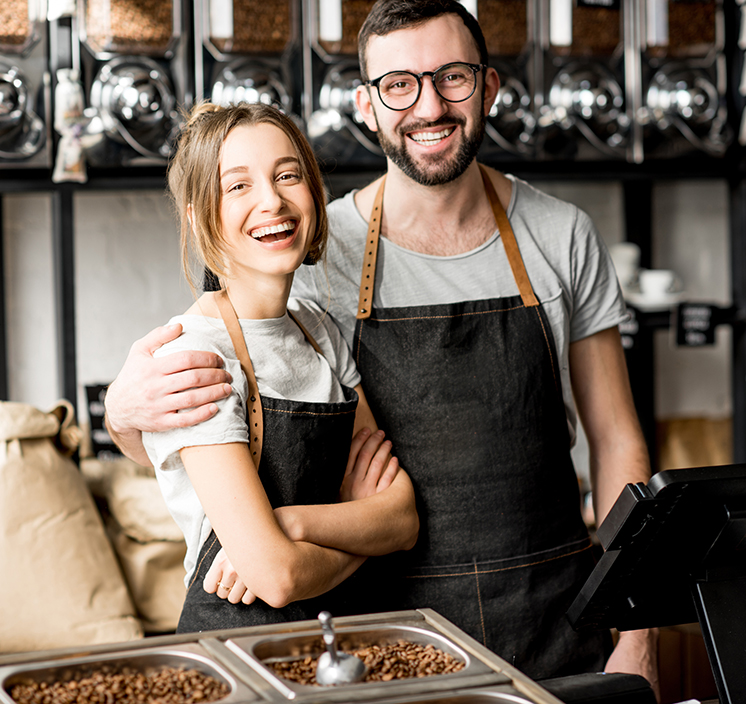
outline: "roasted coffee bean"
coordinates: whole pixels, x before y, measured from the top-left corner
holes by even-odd
[[[613,54],[621,42],[621,13],[618,9],[602,7],[574,6],[572,16],[572,45],[568,53],[575,55],[586,55],[607,56]]]
[[[363,682],[386,681],[453,673],[463,669],[464,663],[430,644],[424,646],[401,640],[396,643],[385,645],[372,645],[346,651],[362,659],[370,669]],[[315,677],[317,658],[307,657],[303,659],[286,662],[265,663],[276,675],[297,684],[310,685],[317,685]]]
[[[489,54],[495,56],[517,56],[525,47],[528,41],[527,32],[527,0],[478,0],[478,18],[484,34]]]
[[[173,33],[173,0],[88,0],[86,7],[86,32],[88,42],[97,50],[115,50],[119,47],[135,48],[140,47],[163,49],[168,45]]]
[[[11,686],[10,693],[12,699],[19,704],[186,704],[214,702],[226,697],[230,692],[227,685],[194,669],[165,667],[141,672],[126,667],[118,670],[103,665],[100,669],[85,677],[50,683],[30,680]]]
[[[0,0],[0,45],[15,45],[22,44],[29,35],[31,30],[28,15],[28,0]]]
[[[692,0],[684,2],[677,0],[668,0],[668,44],[664,46],[648,46],[648,52],[655,57],[674,56],[678,57],[705,56],[712,48],[716,39],[716,8],[714,0]]]
[[[374,3],[374,0],[342,0],[342,23],[343,35],[341,41],[319,41],[320,45],[330,54],[336,54],[357,55],[357,36],[360,29]]]
[[[271,2],[264,0],[233,0],[233,34],[232,38],[211,37],[211,42],[223,53],[279,53],[283,51],[292,38],[291,27],[291,13],[289,0],[275,0]]]

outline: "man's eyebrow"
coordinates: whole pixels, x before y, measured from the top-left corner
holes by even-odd
[[[248,166],[235,166],[221,173],[220,178],[223,178],[234,173],[243,173],[248,172]],[[298,157],[289,155],[287,156],[281,157],[276,160],[275,165],[278,166],[288,163],[300,163]]]

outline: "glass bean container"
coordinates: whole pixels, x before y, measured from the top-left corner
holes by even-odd
[[[180,4],[171,0],[86,0],[79,5],[82,15],[81,28],[84,42],[96,56],[106,58],[116,54],[141,54],[151,56],[167,56],[171,51],[179,36],[180,18]]]
[[[209,0],[205,5],[206,42],[217,50],[217,54],[281,54],[293,38],[291,1],[284,0]]]
[[[38,0],[0,0],[0,54],[27,54],[40,40],[41,36],[38,30],[38,23],[44,18]]]

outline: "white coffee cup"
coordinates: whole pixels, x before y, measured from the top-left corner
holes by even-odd
[[[674,271],[662,269],[641,269],[638,274],[640,292],[645,296],[653,298],[661,298],[675,291],[677,283],[677,278]]]
[[[630,242],[619,242],[610,246],[609,250],[620,284],[624,287],[630,286],[635,281],[638,272],[641,253],[639,246]]]

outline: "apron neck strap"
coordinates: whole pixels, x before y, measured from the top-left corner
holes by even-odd
[[[376,264],[382,217],[384,187],[386,178],[384,174],[376,195],[371,213],[365,246],[358,304],[356,319],[368,319],[371,313],[375,278]]]
[[[486,169],[480,164],[479,166],[484,185],[503,244],[520,296],[525,307],[532,307],[540,305],[534,293],[511,226],[506,213],[499,199]]]
[[[486,194],[490,202],[496,225],[501,236],[508,260],[523,303],[525,307],[534,307],[540,305],[533,290],[509,220],[485,168],[479,164]],[[358,304],[356,319],[367,319],[371,315],[378,247],[382,220],[383,198],[385,180],[384,176],[378,189],[371,214],[364,252]]]
[[[233,306],[225,288],[213,294],[221,316],[225,324],[235,351],[248,384],[247,421],[249,432],[249,446],[251,457],[258,471],[262,451],[263,433],[263,420],[261,400],[256,379],[242,330]]]

